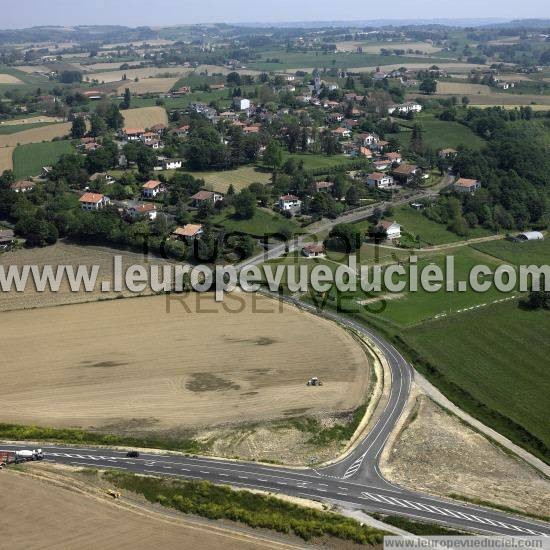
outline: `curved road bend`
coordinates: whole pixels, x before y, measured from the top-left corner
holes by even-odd
[[[79,467],[118,468],[139,474],[159,475],[184,479],[199,479],[245,488],[262,490],[333,503],[344,508],[395,514],[479,532],[517,536],[541,535],[550,536],[550,525],[543,522],[511,515],[490,509],[425,495],[392,485],[384,479],[378,468],[378,460],[391,431],[401,415],[407,402],[413,372],[411,367],[393,346],[365,327],[331,312],[324,312],[325,316],[352,328],[372,340],[386,356],[392,376],[389,400],[375,426],[347,457],[327,467],[318,469],[292,469],[283,467],[219,459],[154,453],[141,453],[138,458],[127,458],[125,452],[93,447],[43,446],[47,460]],[[10,450],[29,448],[24,445],[0,444],[1,449]],[[312,306],[300,304],[303,308],[314,311]]]

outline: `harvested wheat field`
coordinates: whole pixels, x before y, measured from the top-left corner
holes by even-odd
[[[291,548],[295,546],[290,543],[272,541],[267,538],[225,527],[174,515],[141,503],[128,502],[126,497],[115,503],[110,497],[65,476],[49,474],[49,479],[32,478],[15,472],[3,471],[1,475],[0,507],[2,511],[0,522],[2,534],[2,547],[14,549],[85,549],[110,548],[134,550],[148,550],[152,548],[170,548],[215,550],[221,547],[230,550],[252,550],[258,548]]]
[[[21,80],[14,76],[9,74],[4,74],[0,73],[0,84],[15,84],[13,85],[24,84]]]
[[[441,48],[436,47],[429,43],[425,42],[392,42],[372,43],[357,41],[343,41],[336,43],[337,51],[348,52],[352,52],[356,51],[358,47],[362,48],[363,53],[379,54],[382,49],[393,50],[409,50],[420,51],[426,54],[435,53],[441,51]]]
[[[489,86],[480,84],[462,83],[441,81],[437,83],[437,93],[440,94],[489,94],[491,93]]]
[[[21,118],[4,121],[1,124],[1,126],[10,126],[14,125],[16,126],[21,125],[43,123],[56,123],[63,122],[62,118],[44,115],[42,116],[33,116],[26,118]]]
[[[192,69],[181,67],[171,67],[167,68],[151,67],[143,67],[143,68],[123,70],[105,71],[103,72],[87,73],[85,77],[91,80],[96,80],[101,83],[106,83],[122,81],[125,75],[130,82],[136,79],[134,78],[143,79],[168,74],[171,76],[179,77],[189,73]]]
[[[441,408],[424,395],[420,395],[396,443],[384,452],[381,462],[381,470],[387,479],[402,486],[442,496],[459,495],[472,499],[479,499],[533,514],[547,514],[550,507],[550,482],[528,465],[506,452]]]
[[[13,170],[13,152],[16,147],[0,147],[0,175],[4,170]]]
[[[88,270],[95,265],[99,267],[97,281],[93,292],[72,292],[66,277],[62,281],[58,292],[53,292],[48,288],[41,293],[28,285],[24,293],[10,292],[0,293],[0,312],[18,309],[28,309],[94,301],[101,299],[112,299],[119,295],[132,295],[128,290],[119,293],[101,291],[101,281],[111,281],[113,276],[114,256],[119,254],[124,271],[133,264],[142,264],[146,261],[154,265],[166,264],[165,260],[141,254],[136,252],[118,251],[111,248],[95,246],[79,246],[60,240],[55,245],[42,248],[28,249],[21,249],[0,255],[0,266],[14,265],[20,267],[27,265],[36,265],[41,269],[47,265],[53,266],[54,270],[59,265],[71,265],[76,270],[79,265],[88,266]]]
[[[288,417],[294,415],[351,410],[363,403],[368,388],[369,368],[364,350],[351,335],[332,323],[259,295],[240,292],[226,297],[224,303],[215,303],[212,295],[192,294],[183,301],[180,297],[154,296],[1,313],[2,355],[0,398],[3,422],[104,430],[110,433],[124,433],[128,429],[169,433],[177,430]],[[306,381],[316,375],[324,382],[322,387],[306,387]]]
[[[124,128],[149,128],[157,124],[168,124],[168,119],[166,111],[163,107],[157,106],[152,107],[144,107],[122,111],[124,119]]]
[[[123,93],[126,88],[130,89],[131,93],[138,95],[148,93],[154,93],[167,92],[172,89],[172,88],[179,79],[177,76],[173,78],[148,78],[140,80],[137,82],[125,82],[117,89],[117,93]]]
[[[30,74],[37,73],[46,73],[51,72],[49,68],[43,65],[26,65],[28,66],[23,65],[19,65],[15,67],[13,67],[20,71]]]
[[[52,124],[47,126],[25,130],[12,134],[4,135],[0,135],[0,147],[10,146],[13,147],[19,144],[23,145],[31,143],[38,143],[44,141],[51,141],[53,138],[66,136],[70,133],[71,123],[62,123],[58,124]]]

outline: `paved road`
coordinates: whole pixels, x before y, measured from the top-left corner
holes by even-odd
[[[78,466],[89,466],[107,468],[121,468],[131,472],[187,479],[201,479],[249,489],[258,489],[329,502],[345,508],[390,513],[486,533],[520,536],[525,535],[550,535],[550,524],[446,499],[431,497],[393,485],[384,479],[378,467],[379,457],[392,430],[405,408],[413,375],[413,369],[393,346],[371,330],[331,311],[324,311],[322,315],[349,327],[366,336],[384,353],[390,369],[392,382],[388,401],[378,421],[368,434],[347,457],[324,468],[297,469],[226,460],[161,453],[143,453],[137,458],[127,458],[125,452],[91,447],[43,446],[47,461]],[[274,258],[284,253],[285,245],[277,245],[267,253],[268,258]],[[244,262],[240,267],[259,263],[266,260],[266,253]],[[24,445],[0,444],[0,451],[28,448]],[[322,225],[318,231],[328,229],[336,223],[352,220],[340,218]],[[368,215],[364,210],[350,215],[354,219]],[[315,312],[315,307],[296,302],[299,307]],[[301,245],[299,239],[292,248]],[[284,298],[292,302],[292,298]]]

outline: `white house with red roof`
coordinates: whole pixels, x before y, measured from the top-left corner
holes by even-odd
[[[481,188],[481,182],[475,179],[459,178],[453,185],[453,189],[458,192],[465,193],[474,193],[476,190]]]
[[[385,189],[390,187],[394,185],[394,180],[392,176],[388,174],[380,172],[373,172],[367,176],[366,182],[369,187],[379,189]]]
[[[98,210],[106,206],[110,203],[109,197],[99,193],[85,192],[79,199],[80,204],[82,209],[91,211]]]
[[[142,185],[142,195],[147,198],[154,198],[160,193],[165,192],[165,187],[160,181],[156,180],[150,180]]]
[[[300,208],[303,202],[297,196],[290,194],[282,195],[279,199],[279,206],[283,211],[290,210],[295,210]]]

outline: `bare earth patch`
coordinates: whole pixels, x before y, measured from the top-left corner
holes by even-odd
[[[506,453],[487,439],[438,406],[424,395],[420,395],[397,441],[389,451],[384,453],[381,463],[381,470],[388,480],[403,486],[437,495],[447,496],[457,494],[473,499],[479,499],[534,514],[547,514],[550,507],[550,483],[524,462]]]
[[[0,74],[0,84],[12,84],[16,85],[23,84],[21,80],[14,76],[9,74]]]
[[[143,68],[97,72],[86,74],[86,79],[92,80],[96,80],[100,83],[106,83],[122,81],[126,77],[130,83],[136,78],[141,79],[146,79],[150,77],[156,77],[168,73],[172,76],[176,77],[180,77],[191,72],[191,69],[182,67],[171,67],[167,68],[151,67],[143,67]]]
[[[479,84],[463,83],[440,81],[437,85],[437,93],[440,94],[490,94],[491,92],[489,86]]]
[[[0,147],[0,175],[4,170],[13,170],[13,152],[16,147]]]
[[[34,478],[4,470],[1,476],[0,506],[2,510],[2,546],[6,548],[48,549],[75,548],[82,550],[102,548],[112,548],[134,550],[148,550],[152,548],[200,548],[206,550],[214,550],[222,547],[229,550],[252,550],[256,548],[293,548],[292,543],[276,542],[266,538],[224,527],[218,523],[214,525],[164,512],[160,509],[132,502],[127,496],[115,501],[97,488],[59,474],[45,473],[48,479]]]

